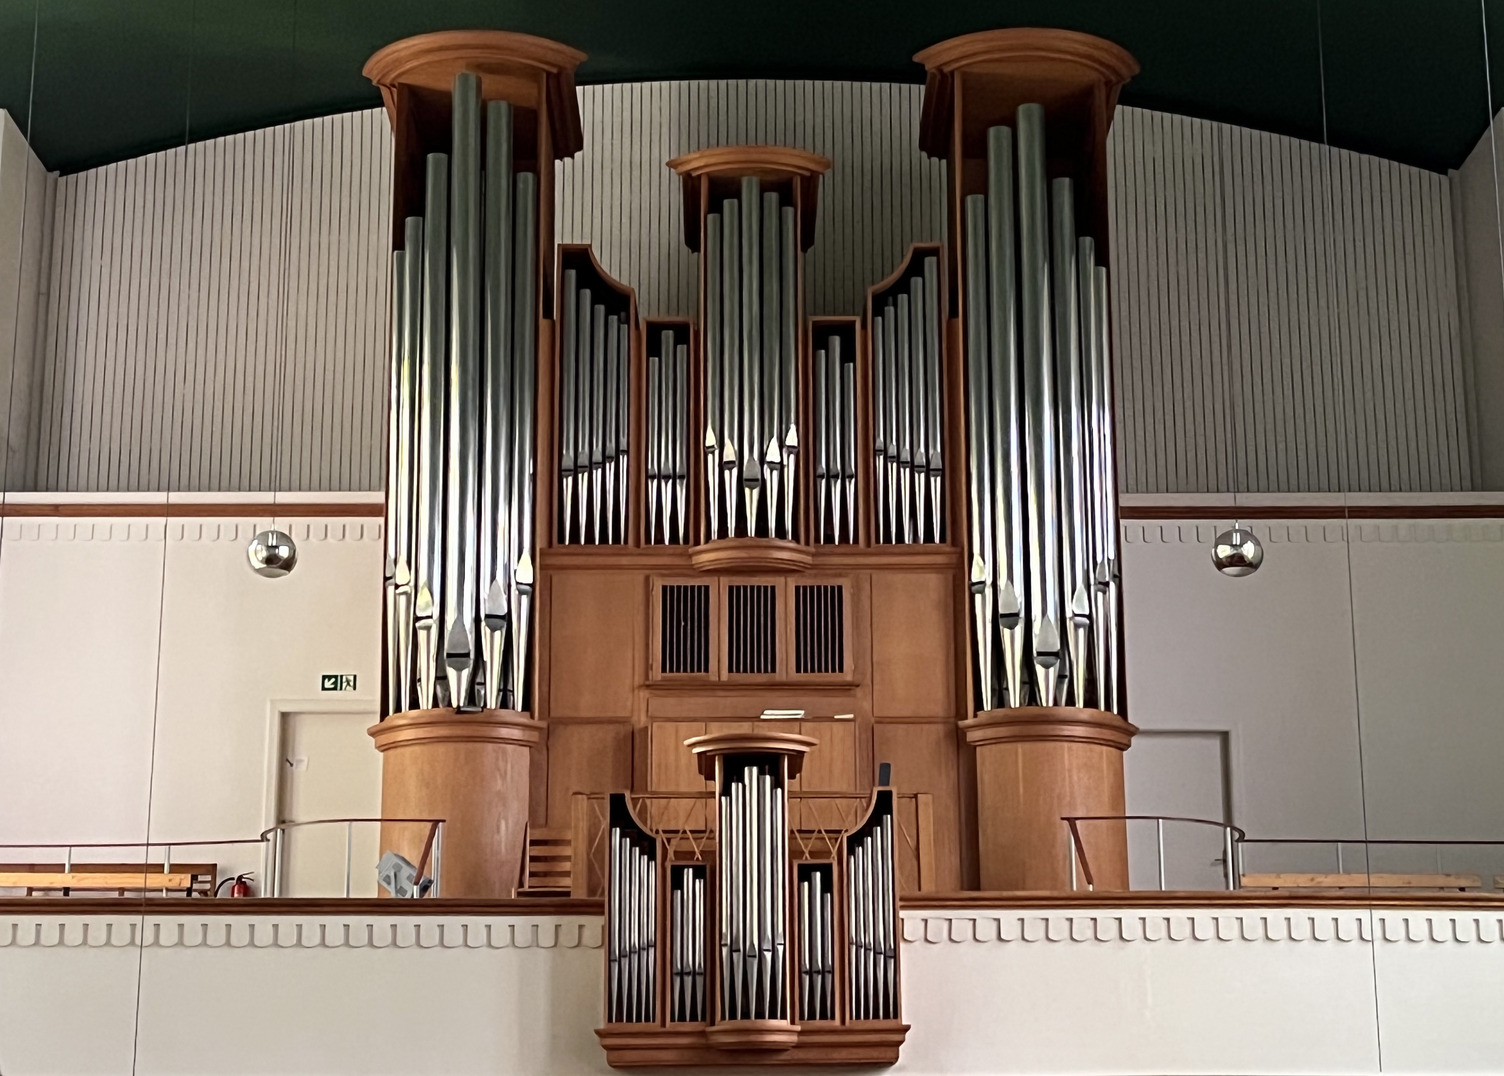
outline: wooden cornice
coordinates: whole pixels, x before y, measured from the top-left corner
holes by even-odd
[[[203,915],[304,916],[319,915],[428,917],[459,916],[604,916],[604,901],[599,898],[432,899],[400,900],[385,898],[228,898],[0,897],[0,916],[111,915],[161,917]],[[1199,909],[1286,908],[1404,909],[1448,911],[1458,909],[1504,910],[1504,892],[1388,894],[1362,894],[1173,891],[1095,892],[970,892],[911,894],[900,899],[901,912],[976,911],[1195,908]]]
[[[547,105],[553,154],[561,159],[575,155],[583,146],[583,134],[574,79],[575,69],[588,58],[586,54],[558,42],[528,34],[493,30],[452,30],[423,34],[396,41],[375,52],[363,66],[363,74],[380,89],[389,117],[396,122],[398,85],[447,92],[457,72],[472,71],[481,78],[483,99],[508,99],[519,105]],[[544,101],[529,100],[525,94],[519,95],[518,79],[540,78],[544,86]]]

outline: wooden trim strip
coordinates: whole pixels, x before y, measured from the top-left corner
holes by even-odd
[[[18,897],[0,899],[0,916],[111,915],[179,916],[208,914],[278,916],[338,915],[357,916],[603,916],[605,903],[599,898],[430,899],[403,901],[386,898],[184,898]],[[1258,908],[1457,909],[1461,908],[1504,909],[1504,892],[1436,892],[1416,894],[1309,893],[1158,891],[1127,892],[973,892],[917,894],[900,899],[901,911],[1001,911],[1031,909]]]
[[[1504,519],[1504,504],[1433,504],[1429,505],[1371,505],[1351,506],[1329,505],[1271,506],[1186,505],[1121,505],[1120,513],[1121,520],[1208,520],[1217,521],[1244,520],[1359,519],[1363,520],[1420,519]]]
[[[66,502],[62,503],[19,503],[0,506],[0,517],[27,518],[254,518],[383,518],[386,506],[375,502],[233,502],[101,503]]]
[[[142,897],[121,898],[79,897],[0,898],[0,916],[69,915],[148,915],[153,916],[244,915],[452,916],[604,916],[604,900],[597,898],[428,899],[400,900],[389,898],[232,898]]]
[[[1504,892],[1433,892],[1412,894],[1368,893],[1356,890],[1341,894],[1323,893],[1227,891],[1039,892],[968,892],[917,894],[901,899],[902,911],[973,911],[1048,908],[1052,909],[1125,908],[1220,908],[1229,907],[1284,908],[1326,907],[1343,908],[1408,908],[1421,909],[1486,908],[1497,911],[1504,908]]]

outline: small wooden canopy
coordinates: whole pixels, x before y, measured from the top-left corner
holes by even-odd
[[[796,189],[797,203],[800,207],[800,247],[805,251],[812,245],[817,212],[819,179],[831,168],[831,161],[823,156],[795,148],[769,145],[715,147],[692,152],[668,161],[666,166],[680,175],[683,185],[685,240],[691,250],[698,252],[700,244],[702,208],[701,203],[702,177],[721,178],[755,176],[764,181],[792,181]]]

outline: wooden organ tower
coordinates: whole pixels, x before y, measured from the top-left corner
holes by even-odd
[[[898,898],[920,892],[1069,889],[1073,870],[1063,817],[1123,814],[1122,755],[1135,729],[1125,721],[1106,275],[1106,136],[1120,87],[1138,68],[1122,49],[1079,33],[1013,29],[959,37],[918,54],[928,72],[920,149],[949,163],[947,236],[913,246],[855,316],[806,316],[803,278],[828,159],[777,146],[707,147],[665,163],[681,178],[685,242],[699,257],[699,306],[694,320],[647,317],[586,247],[552,244],[553,161],[584,149],[572,77],[583,55],[556,43],[505,32],[435,33],[391,44],[367,62],[395,129],[391,434],[385,617],[385,718],[370,731],[383,757],[383,816],[445,818],[444,897],[603,896],[609,948],[602,1040],[612,1064],[891,1063],[901,1045]],[[1082,823],[1097,888],[1127,888],[1125,825]],[[393,823],[382,844],[423,865],[422,838]]]

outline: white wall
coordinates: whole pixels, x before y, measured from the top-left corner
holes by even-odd
[[[244,551],[251,536],[271,519],[195,520],[8,519],[0,546],[0,701],[0,842],[142,841],[148,831],[153,841],[252,837],[266,825],[268,729],[272,702],[320,701],[320,673],[355,672],[359,691],[335,701],[375,711],[378,686],[381,525],[375,518],[311,519],[277,517],[299,542],[299,567],[285,579],[267,580],[250,571]],[[260,871],[259,851],[224,847],[207,856],[228,869]]]
[[[1493,655],[1504,626],[1496,582],[1504,576],[1504,524],[1497,520],[1353,523],[1330,520],[1257,523],[1268,557],[1255,576],[1228,580],[1210,566],[1214,522],[1128,523],[1123,532],[1131,720],[1147,729],[1227,732],[1231,818],[1255,836],[1426,839],[1504,838],[1504,787],[1494,772],[1504,744],[1497,700],[1504,696],[1504,665]],[[374,708],[378,679],[381,550],[379,519],[294,520],[301,564],[285,580],[262,580],[245,566],[244,545],[265,520],[150,520],[8,519],[0,556],[0,841],[141,840],[146,830],[148,789],[154,841],[252,836],[264,826],[269,705],[318,698],[321,672],[356,672],[361,691],[336,701]],[[1457,850],[1442,862],[1449,869],[1494,868]],[[1316,850],[1312,866],[1332,866],[1330,850]]]
[[[1372,1073],[1387,1072],[1497,1071],[1504,1031],[1495,1011],[1504,986],[1504,917],[1493,911],[1461,915],[1417,910],[1217,908],[906,911],[902,952],[904,1019],[912,1026],[894,1073]],[[0,917],[0,1069],[23,1074],[160,1073],[609,1073],[592,1030],[600,1024],[603,972],[600,919],[551,917],[179,916],[60,916],[38,913]]]
[[[1497,701],[1504,696],[1504,664],[1497,659],[1497,640],[1504,637],[1504,605],[1498,601],[1498,581],[1504,578],[1504,526],[1498,520],[1328,521],[1254,523],[1265,544],[1266,562],[1253,577],[1224,578],[1210,565],[1210,540],[1224,524],[1175,522],[1125,524],[1124,568],[1131,719],[1144,728],[1219,730],[1230,734],[1232,820],[1256,836],[1431,840],[1504,839],[1504,784],[1497,780],[1496,761],[1504,755],[1504,726]],[[1434,853],[1401,848],[1381,861],[1405,869],[1504,870],[1504,859],[1493,853],[1446,850],[1439,864]],[[1309,851],[1312,866],[1334,867],[1331,850]],[[1349,847],[1348,866],[1362,865]]]

